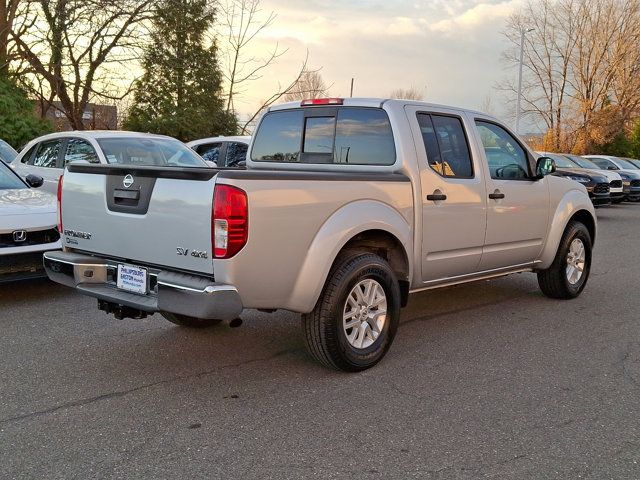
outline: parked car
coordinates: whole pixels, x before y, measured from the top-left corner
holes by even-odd
[[[579,296],[587,282],[596,232],[596,214],[583,184],[553,175],[553,159],[536,157],[517,136],[497,120],[479,112],[404,100],[333,98],[295,102],[269,108],[257,127],[246,169],[203,169],[188,163],[168,168],[143,162],[133,165],[68,164],[61,184],[61,216],[64,227],[65,251],[45,254],[45,266],[51,279],[98,299],[98,307],[120,318],[139,318],[156,311],[174,323],[190,327],[203,327],[238,317],[244,308],[300,311],[307,348],[318,361],[329,367],[351,371],[369,369],[387,353],[397,330],[400,310],[412,292],[520,272],[536,272],[541,290],[549,297],[567,299]],[[129,199],[127,203],[104,202],[116,196]]]
[[[542,156],[546,156],[553,159],[556,165],[556,171],[554,175],[567,177],[584,185],[594,206],[599,206],[611,204],[610,189],[610,181],[604,173],[600,174],[593,170],[584,169],[579,167],[566,157],[560,154],[545,152],[536,152]],[[623,191],[621,186],[620,191]]]
[[[626,199],[630,201],[640,201],[640,170],[632,163],[617,157],[601,155],[585,155],[584,157],[590,160],[604,170],[612,170],[619,174],[622,178],[623,182],[623,186],[627,195]]]
[[[602,169],[601,167],[584,157],[568,154],[562,154],[567,158],[580,167],[586,170],[597,171],[597,173],[607,176],[610,182],[610,195],[612,203],[619,204],[627,198],[630,191],[630,180],[626,186],[620,173],[616,171]]]
[[[42,252],[61,248],[60,236],[56,227],[56,197],[37,188],[43,183],[43,179],[29,174],[26,180],[22,179],[4,163],[0,161],[0,283],[12,280],[44,276]]]
[[[18,154],[18,152],[5,141],[0,138],[0,161],[1,161],[7,164],[13,161]]]
[[[53,133],[30,141],[10,165],[21,177],[31,173],[44,178],[44,190],[56,194],[58,180],[67,164],[74,161],[80,161],[84,163],[107,164],[125,163],[130,164],[164,165],[166,159],[175,154],[184,155],[189,153],[192,162],[200,162],[196,155],[192,155],[189,149],[177,140],[170,137],[133,132],[115,131],[76,131]]]
[[[214,166],[221,167],[238,167],[245,166],[246,155],[251,138],[250,136],[221,136],[191,141],[186,144]]]

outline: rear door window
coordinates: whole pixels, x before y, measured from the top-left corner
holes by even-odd
[[[76,138],[71,138],[67,141],[67,145],[64,160],[64,165],[68,164],[69,162],[82,160],[91,163],[100,163],[96,152],[92,146],[85,140]]]
[[[456,178],[473,178],[473,167],[466,135],[460,118],[451,116],[432,114],[418,113],[418,119],[428,160],[429,166],[441,176]]]
[[[196,146],[195,150],[204,160],[212,162],[217,164],[222,146],[222,142],[215,142],[213,143],[208,143]]]
[[[391,126],[385,110],[376,108],[344,107],[323,109],[316,108],[271,112],[262,120],[254,141],[251,157],[254,161],[297,162],[316,164],[323,163],[362,165],[392,165],[395,161],[395,146]]]
[[[246,156],[248,148],[248,144],[237,142],[228,142],[226,149],[226,153],[225,166],[230,167],[236,167],[244,164],[246,160]]]
[[[54,168],[59,167],[58,162],[62,140],[51,140],[40,143],[33,158],[29,163],[34,166],[49,168]]]

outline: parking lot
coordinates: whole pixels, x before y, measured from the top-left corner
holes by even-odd
[[[4,478],[372,478],[638,478],[640,455],[640,331],[639,312],[640,205],[627,204],[598,210],[599,227],[590,282],[582,296],[573,301],[554,301],[541,296],[534,275],[525,274],[414,295],[404,313],[396,340],[388,356],[377,367],[355,375],[324,370],[306,354],[297,315],[284,312],[272,314],[248,312],[240,329],[221,325],[205,331],[190,331],[174,326],[157,315],[141,321],[119,321],[96,310],[95,300],[44,280],[0,285],[0,379],[0,476]]]

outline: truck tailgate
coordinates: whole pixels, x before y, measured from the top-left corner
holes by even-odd
[[[62,197],[62,221],[64,230],[63,243],[65,247],[98,254],[102,256],[119,258],[131,263],[158,265],[208,274],[213,274],[211,235],[211,216],[216,170],[206,168],[166,167],[131,167],[107,165],[70,164],[64,174]]]

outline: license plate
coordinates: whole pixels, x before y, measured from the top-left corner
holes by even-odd
[[[147,294],[147,269],[128,265],[118,264],[117,281],[117,288],[127,291],[139,294]]]

